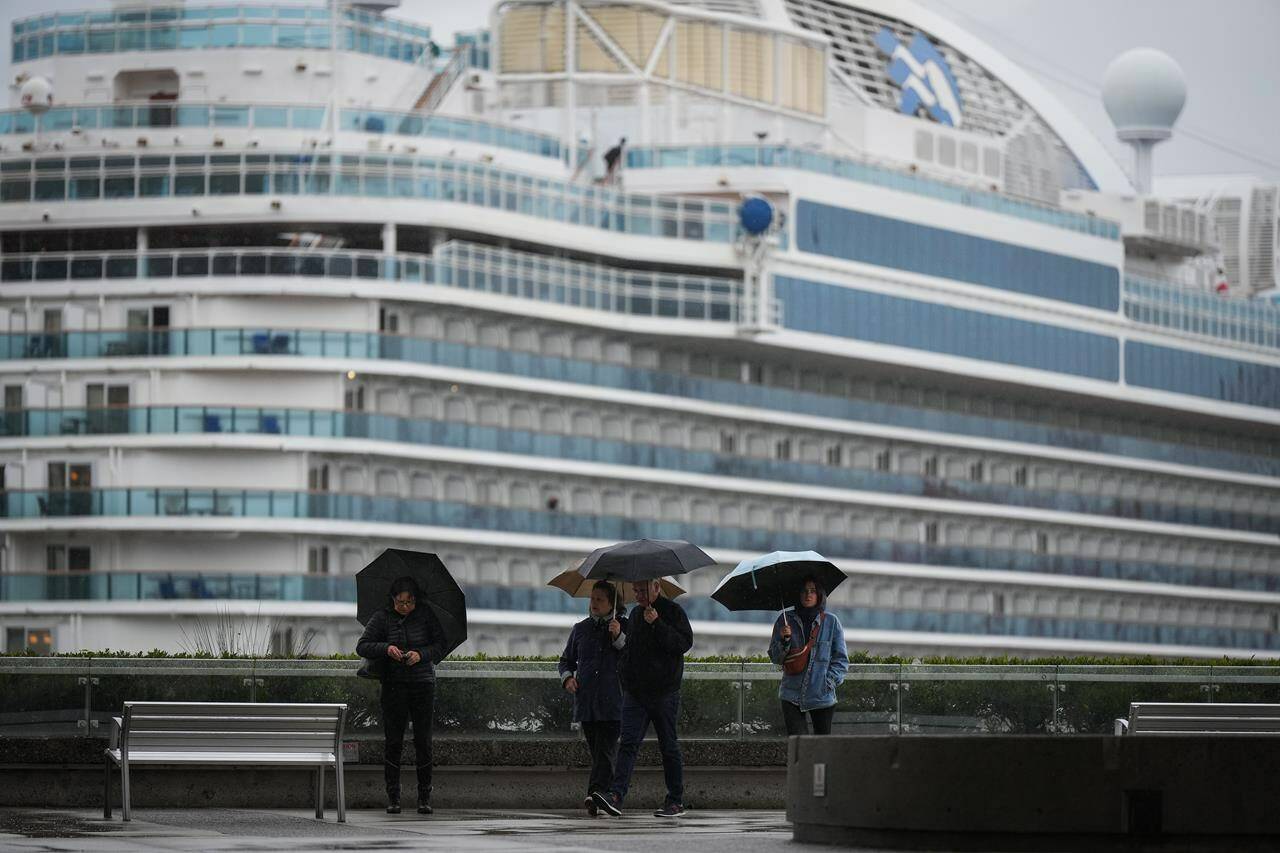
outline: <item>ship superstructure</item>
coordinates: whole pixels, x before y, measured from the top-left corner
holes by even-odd
[[[13,24],[14,106],[0,116],[0,308],[5,324],[1,617],[9,649],[181,648],[198,620],[270,621],[278,650],[350,651],[355,639],[352,574],[386,546],[437,551],[468,591],[472,653],[553,654],[582,607],[545,583],[598,545],[641,536],[690,539],[727,564],[766,550],[818,549],[852,575],[832,597],[853,648],[878,651],[1274,656],[1280,645],[1280,305],[1212,292],[1224,256],[1223,215],[1197,192],[1157,199],[1139,193],[1085,128],[1017,65],[937,13],[903,0],[708,0],[701,2],[518,0],[497,5],[488,28],[445,45],[385,4],[120,4],[104,11],[63,8]],[[688,578],[697,653],[759,652],[769,631],[769,614],[730,614],[707,597],[719,575],[705,570]],[[748,197],[772,205],[770,228],[752,235],[739,216]]]

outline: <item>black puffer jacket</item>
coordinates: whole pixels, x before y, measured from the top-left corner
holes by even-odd
[[[624,625],[626,637],[619,673],[623,689],[642,701],[658,699],[680,688],[683,674],[683,656],[692,648],[693,636],[687,616],[679,605],[663,596],[653,602],[659,618],[651,624],[644,619],[644,608],[637,605],[632,609]]]
[[[371,617],[357,646],[357,655],[373,660],[386,660],[384,681],[402,683],[435,681],[434,663],[442,659],[442,635],[435,617],[427,607],[419,606],[405,617],[386,609],[378,611]],[[422,661],[411,667],[387,658],[387,648],[393,644],[403,652],[418,651]]]

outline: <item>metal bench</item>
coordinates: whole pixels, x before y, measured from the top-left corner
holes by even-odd
[[[347,708],[346,704],[198,703],[168,702],[125,702],[122,716],[114,718],[108,747],[105,751],[104,818],[112,817],[111,791],[112,763],[120,766],[122,812],[124,821],[131,821],[130,768],[142,764],[172,765],[177,764],[263,765],[315,768],[315,817],[324,817],[324,771],[326,766],[334,766],[338,822],[346,822],[343,763],[341,747]]]
[[[1143,703],[1131,703],[1128,719],[1119,718],[1115,720],[1114,734],[1175,735],[1208,735],[1241,736],[1280,735],[1280,704],[1184,703]]]

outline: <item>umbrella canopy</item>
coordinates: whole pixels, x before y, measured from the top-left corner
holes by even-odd
[[[583,576],[581,569],[570,569],[558,575],[547,583],[548,585],[562,590],[576,598],[589,598],[593,588],[598,579]],[[662,592],[665,597],[673,599],[688,592],[687,590],[670,578],[659,578],[662,588]],[[618,588],[618,599],[620,604],[634,604],[634,594],[629,583],[621,581],[612,581]]]
[[[659,540],[639,539],[594,550],[583,562],[578,570],[584,578],[629,581],[639,581],[659,579],[665,576],[683,574],[702,567],[715,564],[714,560],[699,548],[683,540]]]
[[[781,610],[798,604],[801,580],[812,575],[828,594],[848,577],[843,571],[814,551],[797,552],[774,552],[752,559],[741,561],[718,585],[710,596],[731,611],[748,610]]]
[[[464,593],[436,554],[395,549],[386,549],[356,575],[357,603],[357,619],[362,624],[366,624],[375,612],[387,606],[391,584],[399,577],[413,577],[423,594],[417,603],[418,607],[428,607],[437,620],[445,638],[443,655],[447,655],[467,639],[466,601]]]

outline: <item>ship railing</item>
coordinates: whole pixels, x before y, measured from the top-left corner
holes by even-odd
[[[730,202],[694,197],[628,193],[605,187],[586,186],[457,158],[390,155],[185,151],[179,154],[40,156],[26,160],[6,159],[0,181],[0,204],[114,201],[122,199],[258,195],[303,196],[347,196],[454,202],[616,233],[724,244],[732,243],[740,228]]]
[[[296,130],[319,131],[325,127],[325,106],[270,103],[243,104],[189,101],[157,102],[152,101],[126,102],[118,101],[108,105],[59,105],[37,118],[25,110],[0,110],[0,135],[32,136],[39,129],[40,133],[156,129]],[[562,153],[558,137],[481,119],[426,114],[420,112],[345,108],[339,110],[339,130],[380,135],[387,134],[483,144],[559,160]]]
[[[742,281],[738,279],[631,270],[451,241],[437,248],[436,254],[386,253],[342,249],[240,248],[17,254],[4,255],[0,262],[0,284],[81,280],[156,279],[215,277],[254,278],[268,276],[359,279],[429,285],[629,315],[737,323],[741,311]]]
[[[0,410],[0,437],[23,437],[145,435],[256,435],[338,439],[359,439],[474,450],[737,477],[941,499],[1008,505],[1165,523],[1280,534],[1280,514],[1268,510],[1263,499],[1256,496],[1248,507],[1206,506],[1171,497],[1143,497],[1085,493],[1070,488],[973,482],[961,477],[874,471],[840,464],[841,458],[822,464],[792,459],[775,460],[648,441],[598,437],[591,432],[481,425],[417,415],[410,417],[352,410],[218,405],[153,406],[121,404],[95,407],[15,408]]]
[[[1203,291],[1192,285],[1141,275],[1127,274],[1124,279],[1123,298],[1125,315],[1135,323],[1173,331],[1198,338],[1269,350],[1280,349],[1280,307],[1261,300],[1246,300]]]
[[[737,144],[713,146],[709,145],[647,146],[628,148],[625,163],[627,169],[724,168],[759,168],[798,169],[912,193],[1112,240],[1119,240],[1119,225],[1115,222],[1004,194],[923,176],[868,159],[860,159],[785,145]]]

